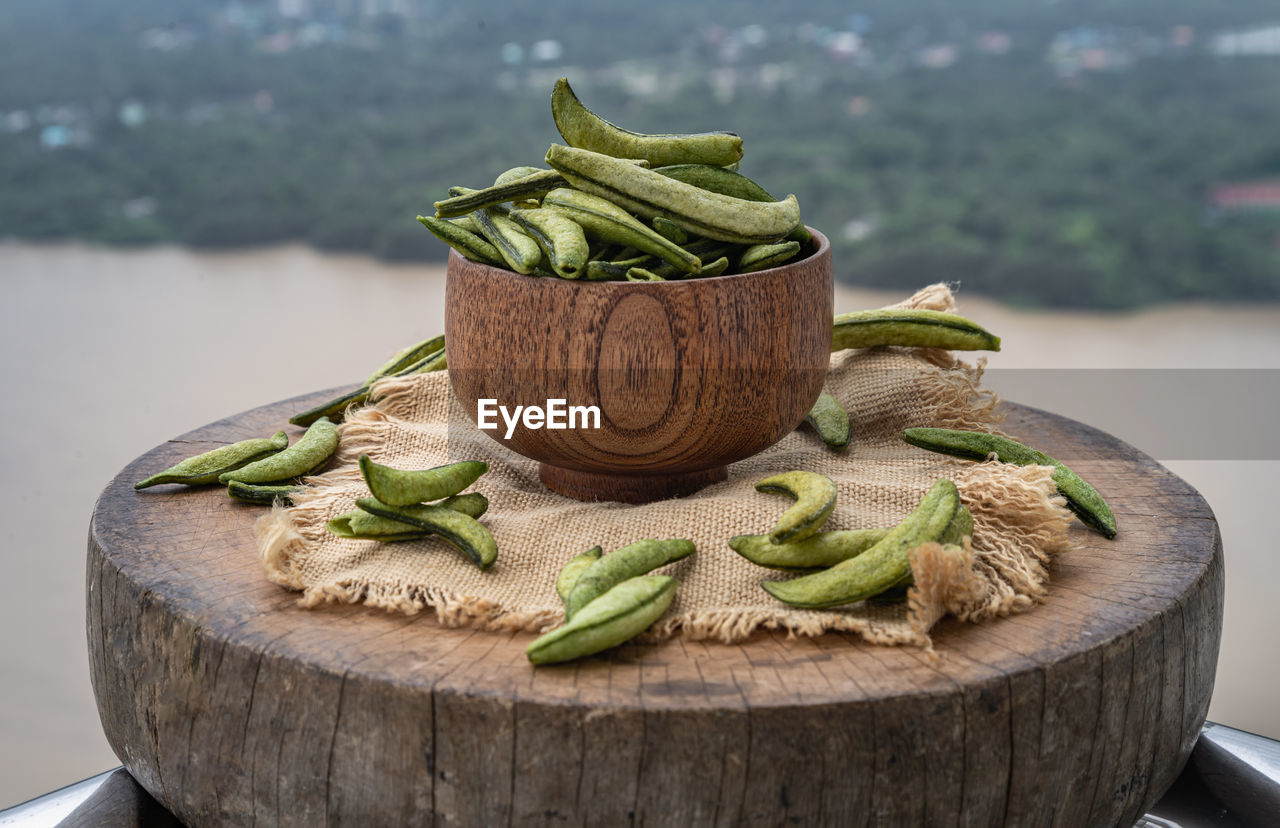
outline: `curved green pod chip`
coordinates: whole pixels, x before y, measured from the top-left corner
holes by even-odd
[[[891,530],[887,528],[866,529],[820,532],[802,540],[775,544],[768,535],[739,535],[730,539],[727,545],[741,556],[758,565],[782,571],[810,571],[827,568],[864,552],[884,538]]]
[[[830,394],[823,391],[805,418],[805,422],[813,427],[825,444],[838,451],[847,447],[851,438],[851,423],[849,414],[839,402]]]
[[[775,243],[755,245],[746,248],[738,262],[738,273],[749,273],[776,267],[795,257],[801,248],[798,241],[784,241]]]
[[[360,509],[356,509],[339,515],[328,522],[327,527],[330,532],[346,538],[391,541],[419,539],[431,535],[432,531],[389,518],[375,515]],[[468,493],[445,499],[434,505],[453,510],[478,519],[487,510],[488,502],[484,495],[477,493]]]
[[[174,483],[192,486],[216,483],[223,474],[241,468],[254,461],[278,453],[288,446],[288,437],[284,431],[279,431],[268,439],[257,438],[241,441],[190,457],[163,471],[148,477],[134,484],[136,491],[156,485]]]
[[[839,314],[834,317],[832,335],[832,351],[854,348],[865,348],[885,345],[915,347],[935,347],[953,350],[1000,350],[1000,339],[967,318],[955,314],[930,310],[884,309]]]
[[[687,163],[726,165],[737,162],[743,155],[742,139],[733,132],[718,132],[674,135],[636,133],[616,126],[587,109],[576,96],[566,78],[560,78],[554,86],[551,97],[553,119],[560,134],[568,145],[624,159],[644,159],[654,166]]]
[[[447,369],[447,350],[442,350],[429,355],[397,372],[394,376],[400,377],[433,372]]]
[[[704,265],[700,271],[695,278],[708,278],[722,275],[729,269],[729,261],[727,257],[722,256]]]
[[[562,662],[593,654],[623,643],[644,631],[666,611],[674,597],[678,583],[676,579],[668,576],[639,576],[624,581],[587,605],[565,625],[538,638],[526,648],[526,656],[534,665]]]
[[[328,532],[342,538],[391,542],[422,539],[430,536],[431,532],[396,521],[371,515],[360,510],[354,510],[334,517],[326,523],[326,528]],[[353,524],[361,516],[368,518],[358,530]]]
[[[945,546],[962,546],[964,537],[973,535],[974,523],[972,514],[968,507],[961,505],[950,523],[938,541]]]
[[[502,211],[495,207],[491,206],[474,211],[470,215],[478,222],[482,234],[494,247],[510,269],[522,274],[532,273],[542,258],[542,252],[537,242],[526,233]]]
[[[291,505],[291,496],[299,491],[299,487],[291,484],[276,485],[250,484],[232,480],[227,486],[228,496],[233,499],[251,503],[269,505],[274,504],[278,499],[285,505]]]
[[[658,282],[667,280],[653,272],[641,267],[630,267],[627,271],[625,278],[630,282]]]
[[[626,279],[626,274],[629,268],[626,266],[616,265],[610,262],[594,260],[589,261],[585,272],[588,281],[621,281]]]
[[[327,418],[335,422],[342,419],[347,408],[363,403],[367,400],[371,385],[365,384],[352,391],[325,402],[309,410],[293,415],[289,420],[290,424],[307,427],[322,418]]]
[[[766,202],[777,201],[772,195],[755,181],[728,168],[708,165],[692,164],[684,164],[654,168],[656,172],[694,186],[720,194],[749,201]],[[801,222],[785,238],[804,244],[811,242],[811,235]]]
[[[683,245],[690,241],[689,235],[683,228],[671,221],[661,216],[655,216],[651,222],[654,230],[676,244]]]
[[[392,376],[414,364],[444,349],[445,345],[444,335],[439,335],[410,346],[400,351],[385,363],[365,380],[364,385],[369,387],[377,380],[387,376]]]
[[[655,167],[653,171],[663,175],[709,191],[749,201],[768,202],[776,200],[770,193],[752,179],[720,166],[701,164],[681,164]]]
[[[523,175],[505,179],[508,173],[501,174],[492,187],[469,191],[434,203],[437,218],[450,218],[465,215],[480,209],[515,200],[539,199],[549,190],[566,186],[566,181],[560,174],[552,170],[539,170],[530,166],[506,171],[510,174],[520,170],[532,170]]]
[[[473,261],[498,267],[506,267],[505,261],[497,249],[487,240],[477,233],[464,228],[461,224],[433,217],[420,215],[416,219],[438,238],[460,253],[464,257]],[[478,231],[480,226],[476,219],[469,217]]]
[[[736,243],[755,244],[774,242],[786,236],[800,224],[800,210],[794,194],[781,201],[755,202],[718,194],[596,152],[553,144],[547,152],[546,161],[578,189],[604,198],[646,219],[663,216],[694,235]]]
[[[527,232],[541,248],[556,275],[570,279],[577,279],[586,268],[589,257],[589,247],[583,228],[568,216],[559,212],[553,207],[539,207],[541,208],[513,210],[508,217]]]
[[[226,484],[235,481],[251,484],[273,484],[295,479],[312,473],[324,465],[336,451],[339,441],[337,426],[326,417],[322,417],[311,425],[300,439],[291,446],[278,453],[219,476],[219,482]]]
[[[972,460],[981,461],[994,453],[1001,462],[1023,465],[1047,465],[1054,468],[1053,479],[1059,492],[1067,501],[1068,506],[1082,522],[1109,538],[1114,538],[1117,533],[1117,523],[1114,514],[1102,496],[1087,482],[1063,463],[1039,451],[1006,437],[988,433],[936,428],[911,428],[903,432],[902,439],[909,444],[935,452]]]
[[[359,468],[373,496],[383,503],[392,506],[408,506],[457,494],[473,483],[489,469],[487,463],[480,461],[463,461],[423,470],[402,470],[376,463],[367,455],[363,454],[358,457]]]
[[[755,487],[760,492],[785,494],[796,501],[782,516],[768,535],[776,543],[802,540],[816,533],[833,511],[836,501],[837,492],[834,482],[828,477],[819,473],[796,470],[775,475],[758,482]]]
[[[555,587],[556,591],[562,602],[567,606],[570,593],[582,574],[601,557],[603,551],[601,546],[598,545],[573,558],[564,565],[558,575]]]

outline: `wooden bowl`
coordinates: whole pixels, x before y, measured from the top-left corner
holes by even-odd
[[[747,274],[654,283],[598,282],[524,276],[450,254],[446,290],[446,334],[450,379],[454,394],[474,423],[482,398],[513,411],[516,405],[548,408],[548,400],[599,408],[599,428],[516,428],[509,438],[501,415],[489,419],[501,427],[483,432],[513,450],[540,463],[540,479],[551,489],[577,499],[643,502],[685,495],[727,476],[726,465],[765,450],[799,425],[819,395],[828,367],[833,309],[833,285],[829,241],[814,230],[813,243],[800,259],[777,268]]]

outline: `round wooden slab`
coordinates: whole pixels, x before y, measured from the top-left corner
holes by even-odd
[[[442,628],[430,612],[410,617],[345,604],[300,610],[295,596],[265,580],[250,527],[263,510],[229,500],[221,488],[132,490],[131,483],[198,450],[278,430],[290,415],[332,395],[326,392],[238,414],[161,445],[128,466],[105,490],[94,512],[89,539],[87,600],[92,679],[106,735],[125,766],[151,794],[189,825],[780,825],[1132,825],[1176,777],[1207,713],[1218,650],[1224,594],[1221,543],[1213,515],[1196,491],[1149,458],[1104,433],[1044,412],[1013,406],[1006,429],[1076,468],[1110,500],[1121,528],[1114,542],[1076,526],[1080,548],[1061,557],[1044,604],[1025,614],[974,626],[946,619],[934,629],[937,660],[914,648],[876,647],[841,633],[796,640],[765,631],[736,646],[678,638],[658,645],[632,645],[571,665],[533,670],[522,652],[533,636]]]

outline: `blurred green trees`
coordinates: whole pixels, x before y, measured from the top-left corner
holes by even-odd
[[[279,17],[276,4],[190,0],[11,0],[0,14],[0,237],[225,247],[303,240],[323,249],[361,251],[392,259],[443,258],[442,247],[413,220],[453,184],[483,186],[508,166],[537,163],[556,135],[547,104],[552,79],[566,71],[588,105],[626,127],[648,131],[734,130],[745,137],[744,171],[778,196],[796,192],[806,220],[832,237],[838,278],[859,285],[902,288],[944,278],[1018,303],[1122,308],[1175,299],[1280,300],[1280,215],[1211,211],[1209,194],[1221,182],[1280,178],[1280,57],[1216,57],[1205,45],[1216,29],[1268,22],[1266,0],[1225,3],[1085,0],[1047,5],[1001,0],[969,4],[865,2],[855,10],[835,0],[753,8],[721,1],[693,5],[665,0],[585,14],[562,0],[520,0],[467,7],[430,0],[409,3],[410,16],[360,16],[358,3],[312,0],[306,18]],[[1047,56],[1064,31],[1087,47],[1094,39],[1116,65],[1096,71],[1066,70]],[[855,54],[836,55],[832,33],[862,29]],[[564,52],[556,61],[533,61],[529,46],[553,38]],[[67,127],[68,146],[42,147],[41,128],[48,123]],[[955,50],[951,62],[929,69],[925,49],[940,45]],[[1170,46],[1174,24],[1195,27],[1192,45]],[[978,48],[989,29],[1008,35],[1007,50]],[[503,63],[505,43],[521,44],[519,63]]]

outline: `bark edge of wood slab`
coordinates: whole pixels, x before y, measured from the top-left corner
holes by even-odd
[[[737,645],[681,640],[634,646],[564,666],[532,670],[522,652],[533,635],[443,628],[429,611],[409,617],[343,603],[301,610],[295,595],[266,582],[250,530],[262,508],[231,501],[220,488],[131,490],[132,482],[208,444],[272,433],[294,413],[333,395],[322,392],[229,417],[157,447],[129,465],[105,489],[93,513],[88,545],[87,624],[92,682],[106,736],[124,765],[146,790],[187,825],[557,824],[736,825],[773,824],[1133,824],[1175,779],[1196,740],[1212,691],[1222,619],[1223,573],[1221,542],[1212,513],[1197,492],[1156,462],[1108,435],[1058,416],[1013,405],[1005,428],[1077,469],[1109,498],[1121,525],[1115,542],[1077,527],[1080,547],[1058,562],[1046,602],[1028,613],[975,626],[944,619],[934,630],[938,662],[915,649],[874,647],[842,633],[795,640],[764,631]]]
[[[724,467],[770,447],[801,423],[819,396],[829,368],[833,306],[831,247],[823,233],[812,231],[813,241],[800,258],[775,268],[739,275],[652,282],[598,282],[532,277],[470,261],[451,251],[448,265],[445,320],[450,382],[456,399],[474,424],[480,398],[505,406],[544,406],[553,399],[599,408],[599,428],[558,430],[518,428],[507,438],[504,427],[483,432],[505,446],[544,465],[542,480],[557,492],[579,499],[643,502],[683,496],[723,476]]]

